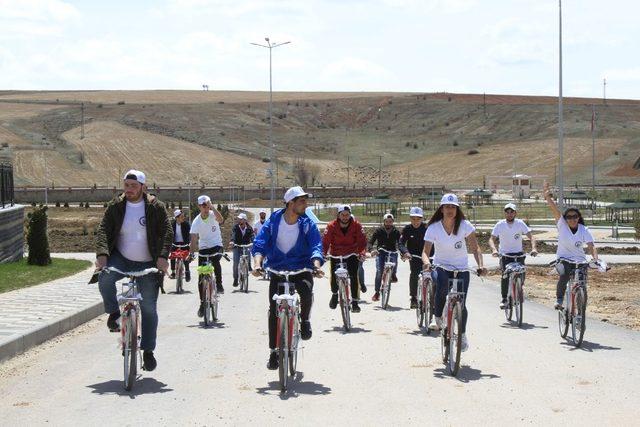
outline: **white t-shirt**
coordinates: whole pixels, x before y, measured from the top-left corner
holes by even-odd
[[[220,227],[214,216],[210,213],[206,220],[202,219],[200,214],[198,214],[191,224],[190,234],[196,234],[199,238],[198,244],[199,250],[211,248],[218,246],[223,246],[222,237]]]
[[[431,224],[427,229],[425,233],[424,240],[433,243],[435,247],[434,258],[434,264],[438,264],[458,269],[463,269],[468,268],[468,260],[467,247],[465,238],[475,231],[475,227],[467,220],[463,220],[460,225],[457,235],[452,233],[451,235],[447,234],[441,221]]]
[[[128,260],[140,262],[147,262],[153,260],[149,251],[147,237],[147,232],[144,199],[136,203],[126,202],[125,215],[123,222],[117,241],[117,249]]]
[[[516,253],[523,252],[523,236],[532,231],[526,224],[525,222],[519,219],[514,219],[514,222],[510,224],[504,219],[495,224],[491,234],[494,236],[499,238],[499,252],[502,254]]]
[[[182,235],[182,229],[181,224],[180,224],[176,222],[176,230],[174,236],[174,242],[185,242],[184,238]]]
[[[259,220],[255,222],[254,227],[254,231],[256,237],[259,233],[264,224]],[[266,223],[266,218],[265,221]]]
[[[595,242],[593,236],[587,227],[581,224],[578,224],[578,231],[574,234],[572,232],[564,218],[561,216],[557,223],[558,233],[558,246],[556,254],[558,258],[565,258],[575,262],[586,262],[587,260],[584,249],[584,245]]]
[[[294,247],[298,238],[299,232],[299,225],[297,221],[291,225],[287,223],[283,214],[280,221],[276,242],[276,247],[285,254],[286,254]]]

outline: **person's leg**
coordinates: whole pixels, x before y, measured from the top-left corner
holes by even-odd
[[[235,285],[237,281],[239,276],[238,273],[238,267],[241,255],[242,255],[241,250],[241,248],[233,246],[233,275],[234,283]]]
[[[412,257],[410,261],[410,269],[411,271],[409,283],[409,292],[412,299],[417,297],[417,290],[418,282],[420,279],[420,273],[422,270],[422,261]]]
[[[158,323],[157,302],[159,291],[159,278],[158,274],[149,274],[138,279],[138,288],[142,296],[140,303],[142,313],[141,320],[142,334],[140,346],[142,350],[151,351],[155,350]],[[153,265],[149,264],[148,265],[139,267],[139,269],[145,268],[149,268]]]
[[[559,305],[563,305],[563,301],[565,294],[566,286],[570,279],[572,274],[572,267],[569,263],[562,262],[564,269],[564,273],[560,275],[557,283],[556,290],[556,295],[557,299],[556,303]]]
[[[277,319],[276,314],[277,312],[276,303],[271,297],[278,292],[278,281],[281,280],[281,277],[272,274],[271,277],[269,287],[269,291],[267,295],[269,301],[268,322],[269,348],[273,351],[276,347],[276,337]]]
[[[448,292],[448,281],[450,273],[444,269],[438,268],[432,273],[432,279],[436,286],[435,303],[435,313],[434,313],[436,317],[442,317],[442,315],[446,301],[446,296]]]
[[[466,333],[466,327],[468,316],[468,311],[466,301],[468,293],[469,286],[470,280],[470,274],[467,270],[467,272],[458,273],[458,277],[462,282],[458,289],[461,289],[464,293],[464,297],[462,307],[463,307],[462,314],[462,334]]]
[[[507,298],[508,294],[508,282],[509,280],[508,275],[504,274],[504,271],[506,267],[507,263],[507,259],[504,257],[500,257],[499,264],[500,262],[500,267],[503,272],[501,279],[501,296],[504,301]]]
[[[218,292],[223,291],[222,280],[222,276],[220,255],[212,258],[212,263],[214,270],[215,277],[217,285]],[[219,253],[223,252],[223,248],[220,246],[214,247],[212,253]]]
[[[366,292],[365,277],[364,269],[363,264],[365,263],[361,261],[359,262],[358,275],[358,279],[360,287],[362,291],[362,292]]]
[[[292,281],[296,284],[296,290],[300,297],[300,309],[301,307],[300,315],[303,322],[310,320],[310,314],[313,303],[313,276],[307,272],[294,277]]]
[[[110,314],[119,312],[119,307],[117,299],[117,295],[116,282],[124,277],[124,276],[119,273],[104,270],[100,273],[98,285],[102,298],[105,312]],[[108,258],[107,263],[107,267],[113,267],[122,271],[126,271],[125,259],[118,251],[114,251]]]
[[[384,254],[380,252],[377,256],[376,261],[376,265],[375,288],[375,292],[379,292],[380,290],[381,285],[382,273],[384,268],[385,258],[386,258]]]
[[[175,269],[176,263],[175,258],[171,258],[170,260],[170,264],[171,274],[173,274],[175,273]]]
[[[357,257],[350,257],[347,261],[347,269],[349,274],[352,300],[356,302],[359,301],[360,295],[360,289],[358,281],[358,277],[359,261]]]
[[[395,281],[397,281],[397,277],[398,259],[398,253],[396,252],[392,254],[391,255],[391,262],[393,262],[395,264],[393,270],[393,277]]]
[[[338,265],[338,261],[332,258],[330,258],[330,283],[331,291],[334,295],[338,292],[339,288],[337,284],[335,273],[336,268],[337,269]]]

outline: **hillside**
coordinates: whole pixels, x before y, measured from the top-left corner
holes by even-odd
[[[379,160],[382,156],[383,183],[406,184],[408,168],[410,182],[473,186],[480,185],[485,176],[507,175],[516,172],[553,177],[555,172],[557,137],[557,99],[552,97],[444,94],[274,93],[274,139],[278,149],[280,180],[283,184],[294,183],[296,174],[293,165],[302,163],[317,184],[340,185],[346,184],[347,156],[350,168],[350,183],[377,185]],[[16,181],[20,184],[41,185],[44,181],[43,158],[48,157],[47,180],[64,185],[113,185],[119,165],[141,164],[158,185],[178,184],[192,178],[196,181],[222,185],[233,183],[266,183],[268,148],[268,105],[263,92],[113,91],[114,92],[24,92],[4,93],[0,98],[0,142],[12,146],[16,159]],[[570,182],[591,182],[591,103],[597,103],[597,175],[600,183],[639,182],[640,172],[632,167],[640,154],[640,100],[609,100],[605,106],[601,100],[565,99],[566,179]],[[85,138],[80,140],[80,101],[85,102]]]

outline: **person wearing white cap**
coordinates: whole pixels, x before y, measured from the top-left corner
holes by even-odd
[[[206,195],[200,195],[197,200],[200,213],[194,219],[190,231],[190,250],[192,254],[198,252],[202,255],[210,255],[223,252],[223,242],[221,233],[220,224],[224,223],[224,219],[218,210],[213,207],[210,197]],[[217,291],[221,294],[225,292],[222,283],[222,275],[220,261],[220,257],[209,258],[214,269]],[[204,316],[204,302],[205,295],[203,286],[203,282],[199,278],[198,283],[200,302],[198,313],[199,318]],[[207,260],[203,258],[198,258],[198,265],[204,265]]]
[[[316,224],[306,215],[307,199],[311,196],[300,187],[292,187],[286,191],[284,198],[285,208],[276,211],[267,219],[254,242],[252,253],[254,257],[254,276],[258,277],[263,274],[263,262],[266,256],[265,266],[277,271],[296,271],[302,269],[312,269],[314,273],[305,272],[289,276],[289,282],[295,283],[295,290],[300,295],[301,338],[306,341],[312,337],[310,315],[313,298],[313,276],[323,277],[321,267],[323,262],[322,241]],[[268,291],[269,309],[268,325],[270,354],[267,368],[273,370],[278,368],[278,356],[276,350],[277,314],[275,301],[270,297],[283,291],[277,287],[287,278],[272,272]]]
[[[372,297],[372,301],[378,301],[380,296],[380,291],[383,269],[387,258],[387,254],[376,250],[380,248],[393,252],[390,256],[390,260],[395,264],[391,281],[393,283],[397,282],[397,253],[399,246],[400,233],[394,225],[394,216],[390,213],[383,215],[383,225],[374,231],[368,242],[368,248],[371,249],[376,245],[376,249],[371,251],[371,257],[376,256],[375,294]]]
[[[174,235],[174,241],[172,247],[172,252],[180,249],[184,250],[186,248],[180,248],[176,246],[190,245],[190,229],[191,225],[180,208],[174,211],[174,221],[172,221],[172,228]],[[186,281],[189,282],[191,277],[189,265],[190,261],[189,258],[184,260],[185,276]],[[171,272],[170,279],[175,279],[175,258],[170,258]]]
[[[259,214],[259,219],[255,222],[253,227],[254,233],[256,237],[259,233],[266,220],[267,211],[264,209],[260,209]]]
[[[492,256],[496,257],[500,257],[500,266],[503,271],[508,263],[515,262],[524,264],[525,258],[523,244],[523,236],[526,235],[532,243],[531,256],[537,256],[536,242],[528,225],[523,221],[517,218],[517,206],[513,203],[507,203],[504,207],[504,211],[505,219],[499,221],[493,228],[489,242],[489,245],[492,251]],[[501,298],[500,309],[504,309],[507,303],[508,289],[508,284],[509,280],[508,276],[503,275],[501,281]],[[496,238],[499,238],[499,251],[496,247]],[[501,255],[508,255],[512,257],[505,257]],[[511,258],[516,255],[519,258]]]
[[[426,225],[423,221],[423,210],[419,207],[411,207],[409,215],[410,219],[410,224],[406,225],[402,230],[400,238],[400,250],[403,255],[403,260],[409,260],[410,266],[409,292],[410,294],[410,308],[413,309],[417,307],[417,287],[420,274],[422,270],[422,262],[421,258],[415,258],[421,256],[424,244],[424,235],[426,231]]]
[[[431,261],[429,257],[432,246],[435,246],[434,257],[434,264],[445,266],[450,269],[463,270],[468,269],[468,259],[467,242],[478,266],[478,274],[484,274],[483,260],[481,250],[478,244],[474,226],[466,220],[455,194],[445,194],[441,200],[440,205],[428,222],[424,238],[425,242],[422,255],[422,259],[425,270],[431,270]],[[448,291],[448,281],[454,274],[438,266],[432,273],[433,280],[436,285],[435,312],[435,317],[428,328],[435,330],[440,329],[442,322],[442,315]],[[467,313],[466,297],[468,293],[470,275],[469,271],[462,271],[457,276],[462,282],[462,291],[465,295],[465,301],[463,301],[462,326],[462,352],[468,348],[468,340],[466,334]]]
[[[253,228],[249,226],[246,213],[239,213],[237,217],[238,222],[232,227],[230,245],[233,249],[233,286],[238,287],[238,267],[240,259],[243,253],[243,249],[240,247],[236,247],[236,245],[247,245],[252,243],[254,236]],[[249,258],[249,264],[252,262]]]
[[[367,246],[367,239],[361,224],[352,217],[350,205],[342,205],[338,207],[337,218],[327,224],[322,238],[324,255],[329,253],[334,256],[343,256],[357,254],[344,259],[350,279],[351,293],[353,298],[352,303],[352,310],[355,314],[360,312],[359,301],[359,292],[360,290],[358,272],[360,263],[359,261],[365,257]],[[338,302],[338,285],[336,281],[335,272],[339,264],[338,260],[330,258],[331,278],[331,286],[332,296],[329,305],[331,309],[336,309]]]
[[[117,298],[116,281],[126,277],[119,273],[103,271],[105,267],[113,267],[121,271],[138,271],[154,267],[166,273],[168,269],[168,259],[173,239],[173,233],[165,205],[154,196],[146,192],[146,178],[143,172],[136,170],[129,170],[123,177],[124,192],[109,203],[96,233],[96,268],[101,271],[98,277],[99,289],[103,299],[105,312],[109,314],[106,325],[112,333],[120,330],[118,322],[120,310]],[[144,370],[151,371],[156,368],[157,362],[153,353],[155,349],[158,323],[157,300],[163,277],[157,274],[149,274],[138,278],[138,288],[142,296],[140,303],[141,309],[141,338],[140,347],[143,351]]]

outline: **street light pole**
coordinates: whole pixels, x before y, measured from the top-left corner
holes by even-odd
[[[269,144],[271,148],[269,157],[270,163],[271,193],[271,213],[272,215],[275,207],[275,185],[274,166],[274,162],[277,162],[277,157],[275,145],[273,140],[272,131],[273,126],[272,117],[272,49],[290,43],[290,41],[279,43],[272,43],[267,36],[265,40],[267,44],[251,43],[250,44],[269,49],[269,135]]]
[[[563,128],[563,99],[562,86],[563,82],[562,67],[562,11],[561,0],[559,0],[559,87],[558,110],[558,143],[559,157],[558,172],[559,190],[558,205],[562,210],[564,207],[564,185],[563,162],[563,139],[564,135]]]

